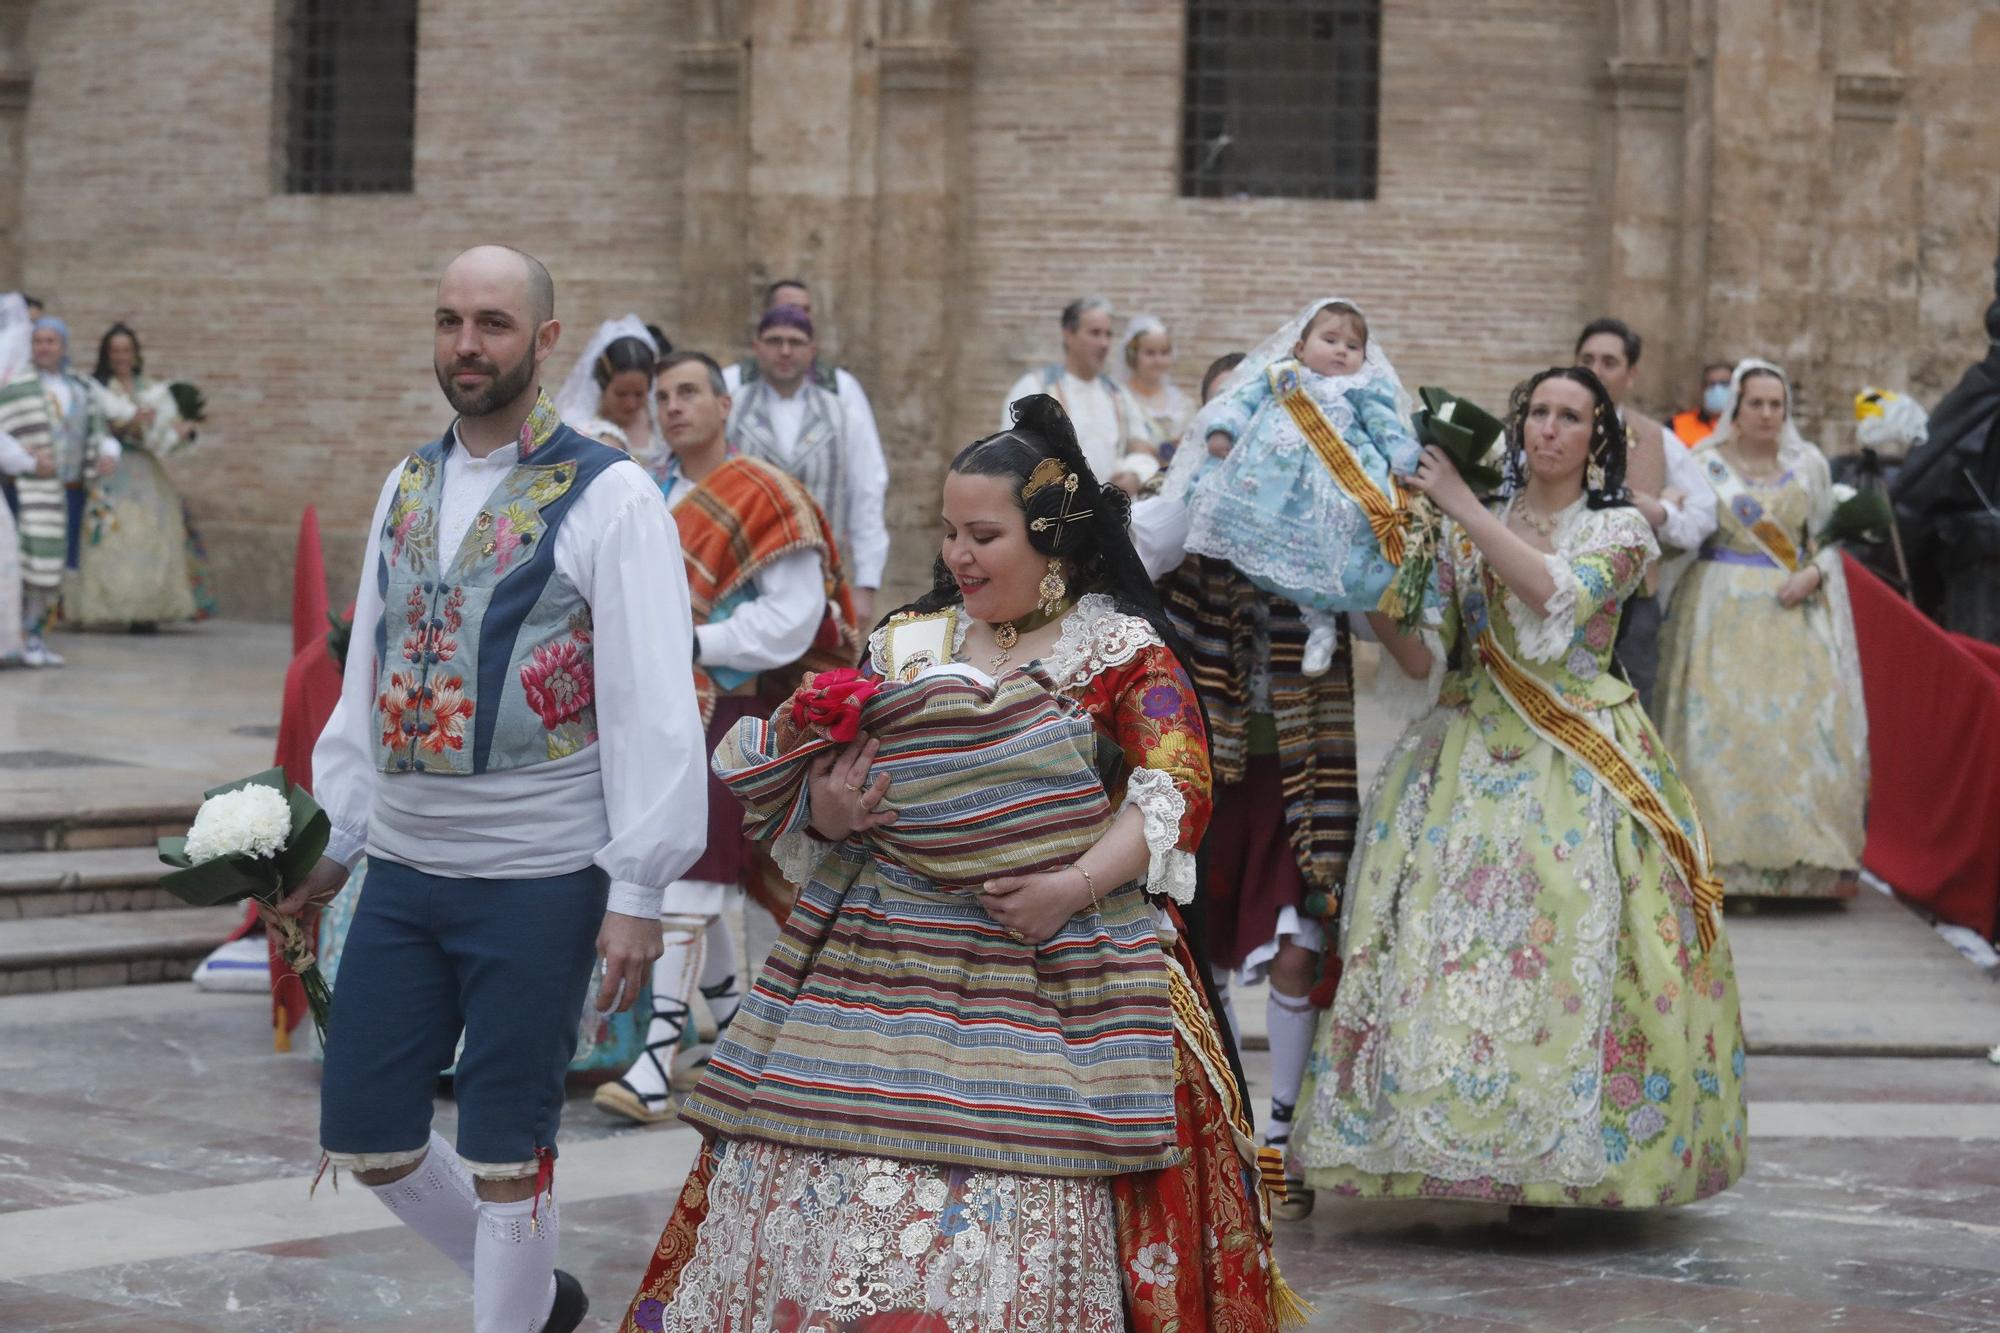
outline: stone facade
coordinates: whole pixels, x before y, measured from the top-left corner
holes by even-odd
[[[1795,370],[1807,432],[1841,448],[1851,393],[1867,381],[1934,398],[1978,352],[2000,197],[2000,0],[1383,0],[1380,178],[1374,201],[1182,199],[1177,188],[1185,6],[1177,0],[602,0],[590,5],[422,0],[414,192],[395,196],[291,197],[274,190],[275,0],[0,0],[0,286],[26,285],[70,317],[81,342],[116,317],[139,327],[153,365],[200,379],[215,415],[203,449],[175,465],[207,533],[230,614],[283,614],[298,510],[319,504],[338,598],[348,596],[369,504],[386,469],[447,416],[428,367],[424,303],[439,266],[467,242],[497,238],[549,263],[572,348],[604,317],[637,310],[679,343],[735,355],[760,285],[793,272],[813,280],[825,348],[870,388],[893,466],[891,595],[925,583],[941,468],[957,445],[993,429],[1008,382],[1056,353],[1056,310],[1086,291],[1163,316],[1178,333],[1179,377],[1189,388],[1214,354],[1252,344],[1313,296],[1340,293],[1362,304],[1407,382],[1443,382],[1497,404],[1521,373],[1566,357],[1577,325],[1608,310],[1647,333],[1641,396],[1656,410],[1679,404],[1703,359],[1763,353]]]

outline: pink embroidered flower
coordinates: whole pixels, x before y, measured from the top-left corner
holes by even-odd
[[[565,722],[578,717],[594,703],[594,681],[589,660],[572,638],[541,645],[521,668],[520,679],[528,702],[542,720],[546,729],[552,731]]]
[[[1541,950],[1529,944],[1514,951],[1510,954],[1511,975],[1517,979],[1532,980],[1539,979],[1543,972],[1545,960]]]
[[[516,529],[509,515],[503,514],[497,519],[492,540],[492,550],[495,557],[497,573],[505,573],[515,553],[523,543],[523,534]]]
[[[1614,1075],[1607,1084],[1607,1095],[1614,1106],[1622,1110],[1629,1110],[1640,1102],[1643,1096],[1641,1085],[1635,1077],[1627,1072]]]

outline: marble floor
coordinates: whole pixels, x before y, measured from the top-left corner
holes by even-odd
[[[1753,1064],[1753,1167],[1738,1188],[1696,1207],[1651,1215],[1566,1215],[1553,1235],[1528,1239],[1509,1230],[1502,1210],[1480,1206],[1363,1204],[1324,1199],[1309,1220],[1282,1229],[1279,1256],[1290,1281],[1317,1306],[1313,1328],[1332,1330],[1631,1329],[2000,1329],[2000,1070],[1982,1060],[1770,1056]],[[272,1055],[262,1002],[171,984],[0,1000],[0,1330],[431,1330],[464,1326],[467,1292],[455,1269],[395,1227],[365,1190],[307,1189],[315,1159],[316,1067],[304,1054]],[[690,1130],[616,1127],[580,1095],[572,1098],[562,1132],[563,1262],[583,1278],[601,1314],[616,1316],[637,1280],[695,1145]],[[439,1125],[450,1134],[452,1105],[439,1102]],[[1261,1082],[1263,1054],[1251,1052],[1252,1078]]]
[[[1984,1020],[2000,1041],[2000,996],[1975,971],[1960,977],[1905,930],[1893,954],[1925,969],[1921,992],[1868,966],[1848,918],[1789,915],[1748,926],[1738,952],[1745,992],[1791,1034],[1751,1060],[1752,1168],[1737,1188],[1698,1206],[1646,1215],[1564,1214],[1551,1235],[1530,1238],[1508,1228],[1503,1210],[1476,1205],[1370,1204],[1324,1199],[1309,1220],[1282,1229],[1278,1255],[1290,1282],[1314,1303],[1316,1330],[1638,1329],[2000,1330],[2000,1068],[1969,1052]],[[454,1268],[403,1232],[363,1189],[307,1191],[315,1161],[317,1067],[305,1053],[272,1054],[264,1002],[170,984],[0,998],[0,1330],[252,1331],[457,1329],[467,1326],[468,1290]],[[64,640],[70,671],[0,677],[0,750],[47,749],[121,759],[128,767],[0,772],[0,803],[89,801],[95,792],[168,792],[267,763],[277,678],[289,646],[282,627],[208,626],[189,637]],[[563,1259],[593,1294],[593,1329],[615,1328],[695,1147],[689,1130],[615,1126],[579,1094],[571,1099],[562,1132]],[[1900,1028],[1950,1022],[1950,1041],[1905,1032],[1903,1045],[1865,1027],[1869,987]],[[1817,968],[1762,967],[1845,921],[1850,927]],[[1862,1000],[1840,1023],[1807,1024],[1815,984]],[[1910,924],[1870,914],[1862,934]],[[1261,1087],[1265,1056],[1251,1050],[1247,1065]],[[438,1122],[449,1136],[454,1109],[441,1099]],[[1384,738],[1364,735],[1363,752],[1379,755]]]

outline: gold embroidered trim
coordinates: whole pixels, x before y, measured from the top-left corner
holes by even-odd
[[[1302,387],[1280,396],[1280,400],[1342,490],[1362,508],[1387,562],[1400,566],[1404,558],[1404,531],[1399,494],[1387,497],[1363,469],[1350,448]],[[1394,481],[1390,482],[1392,494],[1396,489]]]
[[[1694,897],[1696,934],[1703,952],[1712,950],[1718,934],[1723,898],[1723,884],[1711,873],[1706,836],[1696,815],[1695,836],[1690,838],[1620,746],[1597,729],[1534,676],[1515,663],[1489,628],[1478,637],[1479,652],[1502,695],[1535,732],[1591,771],[1633,816],[1648,828],[1690,885]]]

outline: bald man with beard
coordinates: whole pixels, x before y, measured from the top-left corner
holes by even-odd
[[[434,313],[434,370],[457,420],[391,471],[374,510],[339,703],[313,753],[315,793],[334,825],[326,857],[276,910],[290,914],[331,899],[365,850],[370,870],[342,955],[323,1072],[321,1142],[331,1165],[345,1168],[472,1280],[473,1327],[481,1333],[569,1333],[589,1307],[577,1280],[555,1267],[560,1222],[552,1187],[564,1083],[595,961],[603,964],[598,1009],[629,1009],[661,952],[662,894],[702,853],[706,836],[706,752],[693,690],[690,600],[676,530],[658,486],[635,462],[563,425],[540,381],[559,336],[551,278],[539,261],[507,246],[479,246],[455,258],[440,280]],[[434,1083],[464,1037],[455,1072],[457,1144],[431,1129]]]

